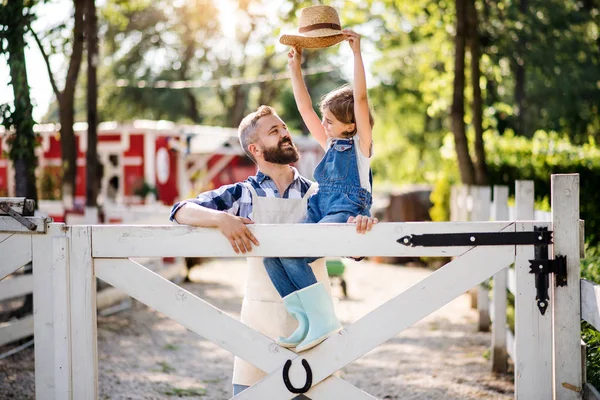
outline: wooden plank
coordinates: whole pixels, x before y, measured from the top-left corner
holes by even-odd
[[[352,325],[347,326],[338,335],[334,335],[318,346],[300,355],[311,365],[314,385],[396,335],[453,299],[464,293],[467,289],[488,278],[514,261],[514,247],[496,247],[492,248],[475,248],[441,268],[365,316]],[[240,400],[256,398],[265,399],[289,399],[295,396],[286,389],[281,378],[282,367],[249,389],[237,395]],[[296,382],[302,382],[303,368],[290,369],[290,379]],[[306,395],[310,397],[310,390]]]
[[[28,316],[15,321],[3,324],[0,324],[0,346],[8,344],[20,339],[33,335],[34,331],[34,316]]]
[[[267,372],[272,372],[282,367],[287,360],[296,358],[297,354],[275,344],[273,340],[252,329],[201,299],[134,261],[127,259],[94,259],[94,267],[98,278],[127,293],[134,298],[151,307],[196,333]],[[353,395],[345,398],[368,400],[365,393],[333,376],[321,390],[329,394],[332,390],[326,389],[330,384],[335,389]]]
[[[20,276],[14,276],[13,278],[7,279],[0,281],[0,301],[32,293],[33,291],[33,275],[22,275]]]
[[[492,348],[491,354],[492,372],[502,374],[507,373],[508,357],[506,338],[508,329],[506,312],[507,302],[507,276],[509,268],[505,268],[494,275],[492,289],[492,312],[495,318],[492,327]],[[493,191],[493,200],[491,214],[491,220],[498,221],[508,220],[508,197],[509,191],[507,186],[494,186]]]
[[[516,277],[516,273],[514,268],[507,268],[507,288],[514,296],[517,292]]]
[[[583,394],[583,400],[600,400],[600,393],[594,386],[589,383],[585,383],[584,385]]]
[[[513,362],[516,360],[515,355],[515,341],[514,334],[509,330],[511,329],[507,329],[506,332],[506,340],[507,346],[506,348],[508,356],[513,360]]]
[[[516,283],[515,306],[515,393],[517,398],[543,400],[552,398],[552,355],[551,328],[552,308],[550,304],[543,316],[537,307],[535,281],[534,275],[530,274],[529,261],[535,258],[533,246],[517,246],[515,266]],[[531,221],[534,211],[534,187],[532,181],[516,181],[516,220],[521,221]],[[517,222],[517,231],[532,231],[534,226],[534,222]]]
[[[2,256],[0,259],[0,280],[18,269],[28,263],[31,262],[32,258],[31,235],[18,234],[14,234],[0,242],[0,253]]]
[[[481,332],[489,332],[491,324],[490,313],[490,304],[489,291],[484,284],[477,285],[477,298],[478,320],[478,330]]]
[[[356,400],[376,400],[376,398],[345,381],[334,376],[330,376],[318,384],[314,385],[309,392],[310,394],[310,399],[315,400],[329,400],[333,399]],[[299,368],[303,369],[301,365],[291,367],[294,368]],[[294,361],[298,363],[299,359]],[[260,399],[260,396],[255,398]]]
[[[48,221],[46,217],[24,217],[38,226],[35,231],[30,231],[29,229],[13,218],[9,216],[0,216],[0,232],[6,232],[31,233],[46,233],[46,222]]]
[[[281,257],[315,256],[457,256],[467,251],[470,247],[437,248],[433,247],[408,247],[397,243],[397,239],[409,234],[476,232],[499,232],[512,223],[509,222],[410,222],[406,223],[378,223],[369,234],[357,234],[353,224],[302,224],[248,225],[261,244],[249,253],[237,254],[233,251],[229,242],[217,229],[201,228],[186,226],[160,226],[104,225],[91,227],[93,234],[93,256],[103,258],[152,257],[243,257],[251,256],[262,257],[283,256]]]
[[[580,283],[581,287],[581,318],[591,324],[596,330],[600,330],[600,285],[597,285],[585,279],[581,279]]]
[[[97,309],[100,310],[111,306],[129,297],[127,293],[119,289],[113,287],[111,288],[107,288],[97,293]],[[174,264],[156,272],[157,274],[170,281],[179,276],[185,277],[186,266],[182,264]]]
[[[538,210],[534,210],[534,220],[537,221],[550,221],[552,220],[551,216],[551,212],[542,211]]]
[[[73,395],[73,399],[96,399],[98,395],[97,347],[96,295],[96,282],[94,274],[91,252],[91,230],[89,226],[72,226],[69,250],[70,292],[71,343]]]
[[[555,282],[551,282],[554,305],[553,332],[555,371],[554,392],[555,398],[563,400],[579,399],[582,386],[580,344],[581,340],[580,325],[581,314],[580,307],[580,267],[579,184],[579,174],[568,174],[564,175],[552,175],[551,182],[552,214],[554,243],[553,248],[554,257],[562,255],[567,257],[567,286],[556,286]]]
[[[66,232],[61,230],[59,234],[53,237],[53,255],[52,259],[54,294],[53,315],[54,337],[54,347],[55,395],[57,399],[72,399],[72,356],[71,321],[70,286],[69,245]]]
[[[473,204],[470,221],[489,221],[491,213],[491,202],[490,198],[491,194],[490,187],[486,186],[473,186],[471,189],[471,195]],[[476,287],[477,294],[478,326],[478,331],[486,332],[490,330],[491,321],[490,318],[490,309],[489,292],[487,288],[487,283],[486,281]]]
[[[52,236],[61,233],[62,224],[50,224],[46,235],[31,235],[33,251],[32,261],[33,265],[34,293],[33,301],[34,305],[34,337],[35,381],[36,399],[57,399],[55,392],[55,365],[54,361],[55,351],[53,316],[54,298],[53,271],[51,259],[52,249]]]

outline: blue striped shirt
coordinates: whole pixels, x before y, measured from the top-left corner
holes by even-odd
[[[214,190],[201,193],[195,198],[182,201],[175,204],[172,208],[170,215],[170,220],[176,222],[174,218],[175,213],[186,203],[194,203],[207,208],[226,212],[233,215],[252,219],[252,195],[250,191],[242,181],[237,183],[226,185]],[[263,197],[278,197],[296,199],[302,198],[310,188],[313,182],[301,176],[295,167],[291,167],[294,173],[293,181],[281,196],[275,183],[271,178],[260,171],[254,176],[249,177],[245,182],[250,183],[256,191],[258,196]]]

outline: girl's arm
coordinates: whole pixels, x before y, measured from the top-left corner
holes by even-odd
[[[360,149],[365,157],[371,157],[372,131],[369,118],[369,110],[365,72],[362,57],[360,50],[360,35],[346,28],[343,32],[349,43],[354,55],[354,110],[357,133],[360,139]]]
[[[320,119],[314,110],[312,105],[312,101],[302,76],[301,67],[301,63],[302,49],[297,47],[293,47],[288,54],[288,64],[290,68],[293,92],[296,103],[301,116],[308,129],[320,145],[325,149],[327,138]]]

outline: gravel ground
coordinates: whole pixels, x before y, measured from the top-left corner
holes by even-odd
[[[476,333],[476,312],[470,309],[468,295],[463,295],[343,369],[341,377],[379,399],[509,399],[513,397],[513,384],[510,376],[497,377],[490,373],[489,361],[485,359],[490,343],[490,333]],[[115,315],[98,318],[99,387],[101,399],[167,399],[180,397],[219,400],[231,397],[232,355],[141,303],[135,302],[132,308]],[[429,274],[425,269],[364,262],[358,263],[350,262],[345,274],[350,298],[338,301],[336,307],[343,324],[351,323]],[[185,288],[233,316],[238,317],[246,277],[244,263],[237,260],[215,260],[197,267],[192,272],[193,283],[184,284]],[[0,361],[0,399],[34,399],[33,369],[33,349],[30,348]],[[334,295],[341,295],[340,287],[334,282]],[[5,346],[0,353],[9,349]]]

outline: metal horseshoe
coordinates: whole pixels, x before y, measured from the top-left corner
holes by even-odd
[[[284,383],[287,389],[292,393],[296,394],[300,394],[305,393],[309,391],[312,385],[312,371],[307,361],[303,358],[302,364],[306,372],[307,377],[305,385],[301,388],[295,388],[290,381],[289,376],[289,370],[292,364],[292,360],[287,360],[284,366],[283,371],[283,377]]]

